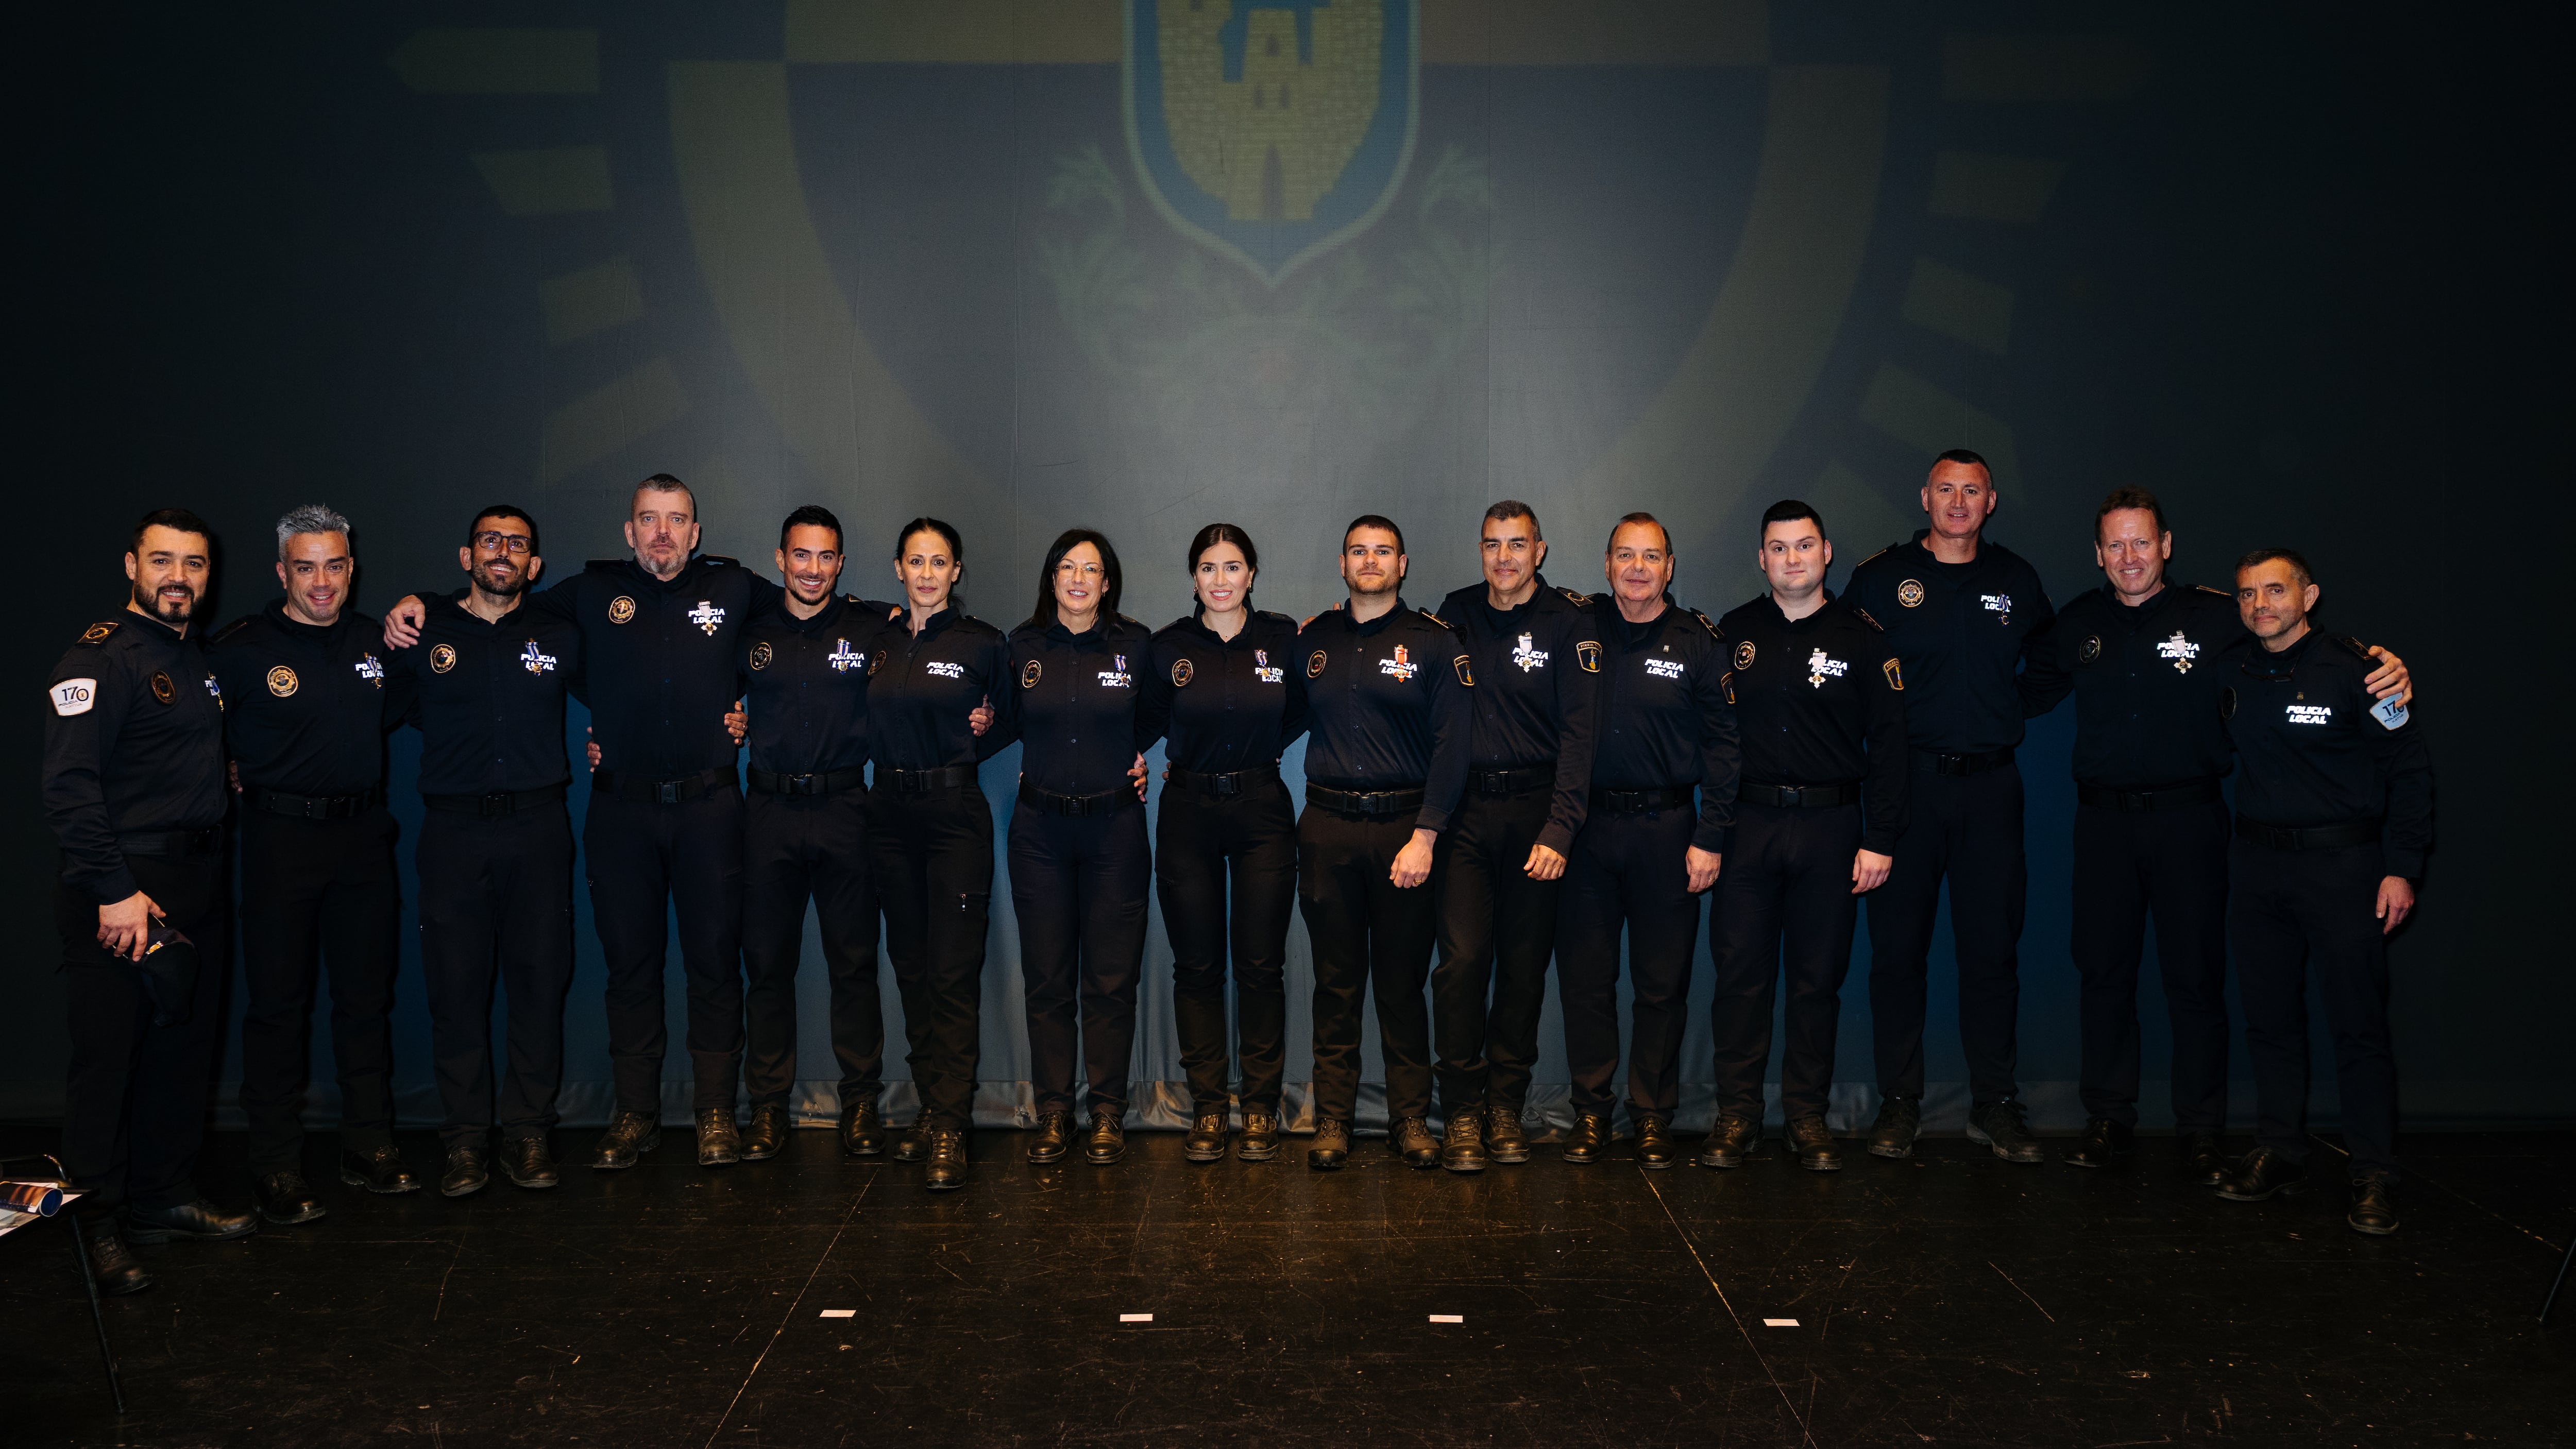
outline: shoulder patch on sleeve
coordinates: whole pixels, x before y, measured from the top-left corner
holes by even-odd
[[[1454,658],[1453,667],[1460,684],[1470,688],[1475,687],[1471,672],[1469,655],[1461,654]]]
[[[1443,629],[1454,632],[1454,627],[1436,613],[1426,609],[1416,610],[1424,618]]]
[[[76,642],[80,645],[93,647],[106,643],[122,626],[121,621],[101,621],[90,626],[81,634]]]
[[[57,716],[71,717],[86,713],[95,707],[99,683],[94,677],[77,677],[57,681],[49,687],[49,700]]]
[[[1688,611],[1706,630],[1711,637],[1723,641],[1725,637],[1724,633],[1708,615],[1696,608]]]

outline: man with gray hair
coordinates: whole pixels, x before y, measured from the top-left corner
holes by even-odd
[[[420,1188],[392,1142],[389,1011],[394,997],[398,895],[393,848],[396,828],[384,802],[384,733],[388,725],[383,652],[376,629],[346,610],[355,574],[348,521],[325,507],[307,504],[279,519],[276,573],[285,595],[213,636],[211,661],[225,699],[226,738],[240,804],[240,890],[245,989],[241,1101],[250,1125],[250,1157],[261,1213],[271,1224],[296,1224],[322,1218],[326,1209],[303,1175],[301,1119],[317,962],[329,970],[335,1064],[340,1090],[340,1177],[377,1194]]]

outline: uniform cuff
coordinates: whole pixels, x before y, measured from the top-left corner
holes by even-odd
[[[1869,832],[1865,833],[1859,848],[1869,852],[1893,857],[1897,837],[1893,834],[1883,835]]]
[[[1451,812],[1426,805],[1418,811],[1412,828],[1437,832],[1444,832]]]
[[[1575,832],[1552,820],[1543,828],[1535,843],[1552,851],[1562,857],[1570,859]]]
[[[2384,875],[2393,875],[2413,882],[2422,880],[2426,864],[2426,857],[2424,851],[2411,849],[2383,849]]]
[[[1693,847],[1715,854],[1725,855],[1731,845],[1732,827],[1713,827],[1702,825],[1696,828],[1691,843]]]
[[[113,904],[127,899],[141,890],[140,884],[121,860],[119,864],[110,872],[85,872],[71,878],[70,883],[101,905]]]

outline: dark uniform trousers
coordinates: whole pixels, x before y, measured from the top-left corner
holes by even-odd
[[[1857,804],[1829,807],[1776,806],[1740,802],[1732,844],[1714,891],[1710,931],[1714,973],[1712,1020],[1718,1110],[1759,1123],[1764,1113],[1763,1084],[1772,1046],[1775,991],[1784,975],[1787,984],[1781,1074],[1783,1113],[1787,1120],[1826,1115],[1840,1016],[1839,991],[1848,971],[1860,900],[1852,891],[1852,872],[1863,834],[1862,808]]]
[[[922,1105],[919,1127],[964,1130],[971,1126],[979,1057],[981,978],[986,949],[993,873],[993,832],[989,802],[976,785],[906,794],[879,789],[870,797],[870,860],[886,925],[886,942],[904,1010],[910,1068]]]
[[[87,1193],[76,1205],[86,1219],[105,1219],[129,1205],[148,1209],[174,1207],[198,1199],[192,1171],[202,1141],[215,1047],[223,1026],[221,1001],[229,964],[229,860],[218,849],[172,859],[125,857],[138,885],[163,911],[167,923],[197,943],[199,966],[189,1019],[159,1027],[139,969],[107,952],[97,941],[98,902],[57,880],[52,897],[62,948],[70,1050],[61,1149],[63,1171]]]
[[[1354,1119],[1362,1062],[1363,1006],[1374,990],[1389,1118],[1428,1117],[1433,1093],[1429,1023],[1424,990],[1436,932],[1436,902],[1445,869],[1446,842],[1435,846],[1433,875],[1421,886],[1398,890],[1389,877],[1395,858],[1413,836],[1412,816],[1373,820],[1309,804],[1298,826],[1298,886],[1313,953],[1314,991],[1312,1014],[1314,1089],[1318,1116],[1346,1122]]]
[[[2071,953],[2080,980],[2081,1098],[2088,1116],[2135,1126],[2142,1069],[2137,994],[2146,925],[2151,913],[2172,1034],[2171,1097],[2177,1131],[2218,1134],[2225,1127],[2228,1051],[2225,994],[2230,817],[2223,800],[2160,811],[2128,812],[2078,805],[2073,832],[2073,918]]]
[[[1870,981],[1877,1068],[1882,1095],[1920,1098],[1924,1089],[1923,1038],[1929,953],[1945,875],[1948,879],[1961,1034],[1975,1104],[2012,1099],[2017,1093],[2017,950],[2027,896],[2022,781],[2016,763],[1965,776],[1937,773],[1931,754],[1916,752],[1911,776],[1908,825],[1896,844],[1889,881],[1870,895],[1867,915],[1872,954]]]
[[[1629,813],[1592,811],[1574,845],[1558,914],[1557,944],[1560,998],[1575,1111],[1607,1115],[1616,1100],[1614,1084],[1620,1056],[1617,1004],[1622,928],[1626,929],[1631,990],[1629,1099],[1630,1111],[1671,1113],[1678,1107],[1679,1063],[1692,960],[1697,942],[1701,900],[1687,889],[1686,857],[1699,821],[1693,804]]]
[[[1275,780],[1248,793],[1219,797],[1176,785],[1163,789],[1156,827],[1156,878],[1166,932],[1174,957],[1174,1018],[1195,1115],[1228,1110],[1228,960],[1231,955],[1243,1108],[1277,1114],[1281,1104],[1286,1033],[1285,948],[1298,862],[1296,822],[1285,788]]]
[[[2387,1012],[2388,978],[2385,940],[2375,912],[2377,890],[2387,872],[2379,843],[2298,852],[2237,839],[2231,851],[2227,926],[2257,1086],[2257,1142],[2293,1162],[2305,1161],[2310,1047],[2305,985],[2314,976],[2334,1046],[2344,1142],[2355,1170],[2395,1171],[2396,1080]]]
[[[1537,1054],[1537,1033],[1545,999],[1546,973],[1554,946],[1562,880],[1535,881],[1523,869],[1549,818],[1553,784],[1543,782],[1513,795],[1485,795],[1471,785],[1443,838],[1447,856],[1438,901],[1438,960],[1431,977],[1439,1097],[1445,1113],[1473,1109],[1488,1103],[1514,1111],[1524,1104]]]
[[[798,1041],[796,981],[809,899],[818,920],[829,988],[830,1035],[843,1106],[881,1094],[884,1033],[878,975],[879,907],[869,860],[869,800],[857,789],[819,796],[789,796],[753,790],[746,803],[744,859],[745,1085],[752,1102],[784,1102],[794,1087]]]
[[[572,880],[574,849],[568,814],[558,802],[488,816],[431,807],[425,814],[416,852],[421,952],[431,1013],[433,1056],[444,1114],[441,1135],[447,1147],[484,1146],[496,1116],[491,1019],[496,981],[506,1000],[507,1069],[501,1081],[496,1117],[505,1141],[543,1136],[554,1126],[563,1065],[565,1002],[574,967]]]
[[[248,1119],[250,1162],[255,1175],[301,1168],[301,1106],[310,1066],[311,1007],[319,968],[328,968],[335,1072],[341,1093],[341,1147],[360,1153],[391,1144],[393,1120],[389,1015],[395,994],[399,893],[393,851],[396,826],[382,806],[344,820],[312,820],[246,809],[241,816],[241,929],[246,1005],[242,1034],[241,1104]]]
[[[1128,797],[1104,815],[1068,816],[1043,812],[1023,798],[1016,803],[1008,832],[1009,874],[1019,932],[1035,1110],[1041,1114],[1077,1108],[1077,1070],[1088,1089],[1087,1109],[1125,1116],[1152,870],[1143,803]]]
[[[659,1116],[661,1075],[667,1043],[664,985],[671,916],[675,905],[688,1004],[686,1045],[694,1071],[693,1109],[734,1108],[742,1051],[743,996],[740,937],[743,800],[737,787],[728,782],[695,797],[669,804],[593,793],[585,820],[583,842],[594,921],[607,966],[606,1004],[617,1109]]]

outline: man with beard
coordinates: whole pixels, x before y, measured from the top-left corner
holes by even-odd
[[[575,623],[526,605],[525,592],[543,570],[535,522],[522,508],[496,503],[473,517],[458,555],[469,586],[427,602],[418,644],[392,652],[388,668],[396,716],[422,731],[420,787],[426,809],[417,850],[421,952],[430,1005],[446,1155],[439,1186],[444,1196],[465,1196],[486,1186],[496,1117],[491,1022],[496,979],[506,995],[508,1064],[500,1085],[497,1116],[502,1170],[521,1189],[551,1189],[560,1179],[549,1143],[562,1071],[564,1001],[573,971],[572,838],[565,802],[569,776],[564,745],[565,694],[580,691],[581,638]]]
[[[1299,821],[1299,896],[1314,952],[1313,1051],[1317,1128],[1309,1153],[1310,1168],[1334,1171],[1347,1162],[1359,1081],[1363,1005],[1373,988],[1385,1065],[1390,1144],[1409,1167],[1437,1168],[1441,1149],[1426,1124],[1431,1101],[1431,1054],[1423,985],[1435,934],[1435,847],[1464,790],[1471,725],[1472,661],[1444,621],[1405,605],[1398,592],[1407,567],[1401,532],[1390,519],[1366,514],[1346,528],[1339,562],[1348,600],[1307,623],[1298,638],[1311,708],[1306,810]]]
[[[1445,1124],[1441,1163],[1456,1173],[1528,1161],[1529,1151],[1521,1119],[1533,1066],[1565,862],[1584,820],[1593,746],[1592,729],[1601,647],[1593,607],[1585,596],[1548,587],[1539,571],[1548,550],[1532,508],[1508,499],[1487,509],[1481,528],[1482,581],[1446,597],[1439,615],[1455,630],[1476,678],[1468,785],[1446,843],[1448,857],[1439,891],[1439,959],[1431,978],[1438,1080]]]
[[[374,1194],[403,1194],[421,1188],[393,1142],[390,1015],[397,967],[398,883],[393,849],[396,827],[384,799],[386,700],[383,652],[375,630],[345,610],[356,575],[348,520],[323,506],[308,505],[288,511],[276,525],[283,598],[214,635],[209,652],[226,699],[226,733],[240,796],[242,939],[245,995],[240,1091],[261,1215],[274,1224],[299,1224],[326,1213],[302,1172],[301,1104],[309,1074],[311,1019],[318,971],[328,970],[334,1064],[340,1092],[340,1179]]]
[[[743,1048],[740,943],[742,804],[734,740],[724,721],[735,694],[741,628],[780,591],[730,558],[695,554],[702,528],[693,492],[677,477],[656,473],[634,488],[624,534],[631,557],[591,561],[584,571],[531,597],[528,607],[577,625],[598,753],[582,841],[595,922],[608,968],[606,999],[616,1102],[591,1164],[596,1170],[626,1170],[659,1145],[661,1071],[667,1045],[663,986],[671,916],[676,908],[684,972],[698,1162],[711,1168],[739,1161],[740,1135],[735,1110]],[[385,640],[397,648],[416,643],[421,602],[408,596],[385,619]]]
[[[65,1173],[84,1194],[77,1204],[94,1279],[102,1293],[131,1293],[153,1284],[125,1243],[240,1237],[258,1226],[254,1214],[226,1212],[201,1199],[191,1176],[201,1140],[229,935],[220,688],[189,628],[210,574],[211,532],[193,513],[167,508],[143,516],[124,562],[131,589],[123,614],[88,627],[56,666],[49,680],[41,799],[63,857],[52,900],[62,944],[70,1053],[61,1157]]]

